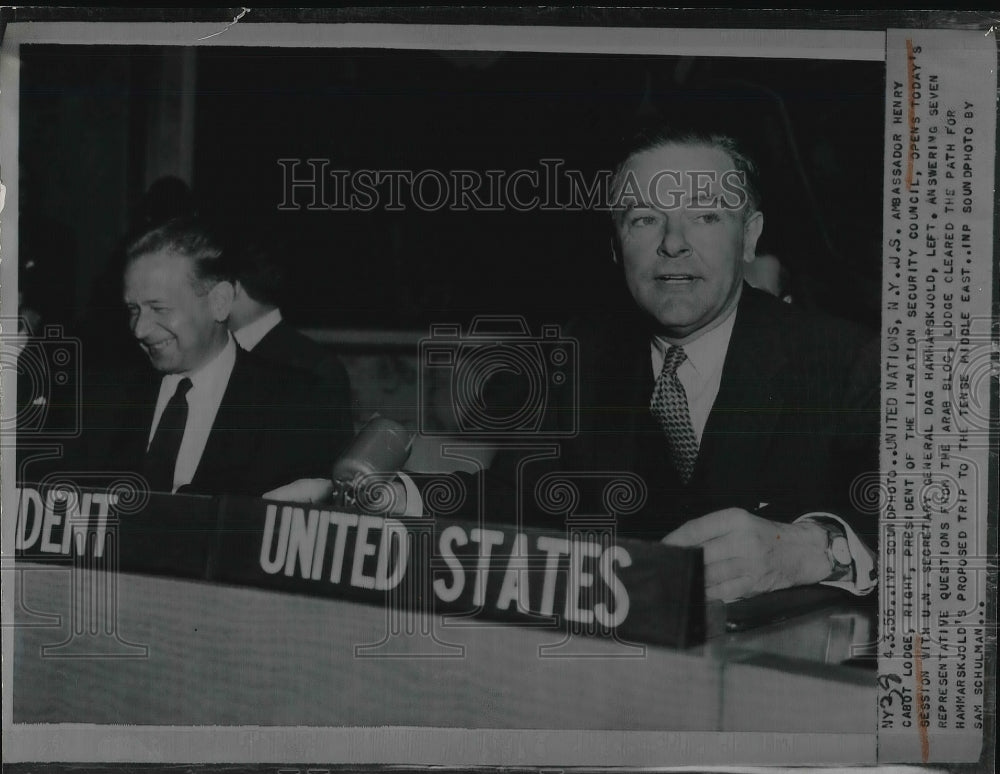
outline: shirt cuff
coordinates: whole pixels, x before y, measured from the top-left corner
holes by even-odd
[[[406,506],[402,515],[406,517],[421,517],[423,514],[423,504],[419,489],[413,480],[401,471],[396,474],[404,486],[406,497]]]
[[[854,566],[854,580],[847,579],[824,581],[821,584],[844,589],[858,596],[864,596],[870,593],[877,586],[876,559],[874,552],[861,540],[850,526],[842,518],[827,512],[812,512],[804,515],[796,519],[795,523],[806,521],[821,523],[825,521],[832,521],[843,527]]]

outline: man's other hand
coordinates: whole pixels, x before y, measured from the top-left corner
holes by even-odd
[[[310,503],[321,503],[329,501],[333,491],[333,483],[330,479],[310,478],[296,480],[296,481],[277,488],[262,495],[263,499],[275,500],[287,502]]]
[[[382,482],[369,488],[359,500],[357,505],[365,512],[392,516],[415,515],[419,516],[421,512],[411,513],[407,512],[408,494],[406,485],[397,477],[386,485]],[[334,483],[329,479],[307,478],[298,480],[265,493],[261,498],[287,502],[317,504],[330,503],[334,492]],[[421,506],[420,497],[416,496],[414,500],[416,506]]]
[[[684,547],[702,547],[704,553],[706,598],[728,602],[787,587],[817,583],[825,579],[830,571],[830,563],[826,553],[827,537],[823,526],[808,522],[790,524],[770,521],[738,508],[731,508],[710,513],[686,523],[663,538],[663,544]]]

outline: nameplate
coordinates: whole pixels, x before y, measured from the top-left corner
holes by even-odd
[[[15,489],[17,498],[15,538],[15,557],[31,561],[90,567],[113,572],[119,571],[158,574],[194,579],[205,579],[217,541],[219,502],[217,497],[150,493],[141,488],[125,485],[99,489],[86,489],[61,480],[51,485],[26,485]]]
[[[642,541],[617,538],[611,525],[599,519],[570,519],[565,531],[517,529],[510,525],[435,518],[394,518],[230,497],[224,497],[214,578],[227,582],[384,604],[418,613],[458,615],[566,627],[572,632],[618,637],[627,640],[685,647],[704,640],[703,570],[700,549],[680,549]]]
[[[410,616],[450,616],[564,629],[576,634],[613,638],[623,641],[686,647],[705,641],[702,551],[616,537],[613,522],[599,518],[571,518],[562,532],[441,518],[395,518],[233,496],[216,498],[179,495],[148,495],[146,501],[123,508],[116,492],[25,487],[18,490],[16,554],[24,560],[67,563],[74,557],[86,557],[85,567],[105,566],[128,572],[160,574],[380,605]]]

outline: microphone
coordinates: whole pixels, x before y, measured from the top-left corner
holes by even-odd
[[[332,473],[333,489],[332,497],[335,505],[351,509],[359,508],[366,511],[390,512],[396,497],[392,484],[396,472],[400,470],[410,455],[413,440],[413,436],[401,423],[379,416],[376,412],[362,428],[346,450],[334,464]]]

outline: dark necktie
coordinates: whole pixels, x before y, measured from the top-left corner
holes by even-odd
[[[689,482],[694,469],[698,453],[698,444],[691,420],[687,397],[683,386],[677,376],[677,370],[687,357],[682,347],[671,346],[665,356],[663,366],[655,385],[650,405],[650,411],[657,420],[667,437],[672,463],[685,485]]]
[[[166,405],[144,460],[144,470],[150,489],[154,491],[171,492],[173,487],[175,467],[188,415],[188,405],[186,396],[192,385],[191,379],[185,377],[178,383],[175,393]]]

